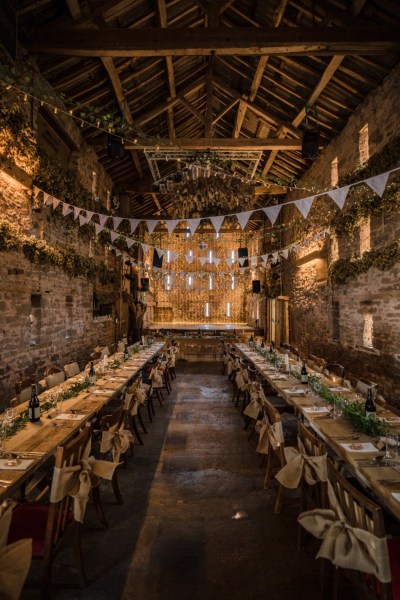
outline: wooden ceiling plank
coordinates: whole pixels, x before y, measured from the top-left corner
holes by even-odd
[[[300,139],[292,139],[288,138],[284,139],[272,138],[241,138],[237,139],[225,138],[179,138],[175,139],[159,139],[155,142],[146,142],[138,139],[138,143],[134,146],[126,145],[126,148],[145,149],[160,149],[172,150],[179,149],[190,149],[235,150],[251,151],[272,150],[276,149],[281,150],[300,150],[302,142]]]
[[[232,135],[233,138],[239,138],[240,131],[242,126],[247,109],[247,105],[243,102],[239,100],[239,105],[238,109],[236,113],[235,122]]]
[[[152,56],[234,54],[263,55],[267,54],[330,55],[345,54],[349,55],[392,54],[400,49],[400,40],[397,27],[296,27],[262,28],[252,27],[230,28],[226,27],[214,29],[173,28],[169,29],[150,28],[118,29],[112,28],[102,31],[100,48],[98,31],[91,29],[79,29],[56,31],[43,28],[38,32],[35,40],[27,44],[30,52],[76,56],[109,57]]]
[[[235,106],[238,101],[238,99],[234,99],[233,101],[226,105],[224,109],[213,119],[213,125],[214,125],[222,118]]]
[[[191,103],[184,98],[180,99],[181,104],[187,108],[204,126],[205,124],[205,119],[204,115],[197,110]]]
[[[77,21],[81,19],[83,15],[82,12],[79,2],[79,0],[66,0],[67,5],[72,17],[74,21]]]
[[[209,60],[209,68],[206,77],[206,92],[207,98],[206,102],[205,125],[205,137],[212,138],[212,128],[213,130],[212,121],[212,110],[213,88],[213,77],[214,57],[212,56]]]

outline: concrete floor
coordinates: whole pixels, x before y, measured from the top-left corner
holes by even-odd
[[[155,422],[148,425],[148,435],[144,436],[145,446],[135,446],[135,456],[129,459],[128,470],[120,469],[120,482],[125,504],[117,506],[107,483],[102,484],[103,501],[110,525],[108,530],[102,529],[96,519],[92,505],[87,510],[83,540],[85,563],[90,583],[84,590],[74,586],[70,570],[65,567],[71,559],[67,551],[60,558],[60,565],[55,568],[55,598],[62,600],[198,600],[288,600],[317,598],[319,565],[314,558],[318,546],[312,539],[301,553],[297,553],[297,506],[286,507],[280,516],[274,515],[275,487],[268,491],[263,490],[264,470],[259,468],[259,459],[255,451],[256,439],[248,441],[241,415],[231,402],[231,387],[226,378],[220,375],[220,362],[179,362],[172,392],[163,407],[157,406]],[[33,568],[21,599],[36,600],[38,571]],[[344,590],[340,600],[355,597]]]

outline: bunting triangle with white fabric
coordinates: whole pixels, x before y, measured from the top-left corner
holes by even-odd
[[[389,172],[386,172],[379,175],[369,178],[364,181],[380,198],[383,194],[384,193],[389,175]]]
[[[350,187],[350,185],[348,185],[341,188],[336,189],[328,191],[327,193],[336,204],[342,210],[347,197],[348,192]]]
[[[140,221],[139,219],[129,219],[130,225],[131,234],[132,233],[134,233]]]
[[[173,232],[176,226],[179,222],[179,220],[166,220],[164,221],[168,231],[168,232],[170,236]]]
[[[281,210],[282,205],[274,205],[264,208],[263,210],[266,215],[270,221],[272,225],[274,225],[278,217]]]
[[[192,219],[187,219],[187,224],[190,230],[192,235],[194,234],[196,230],[200,223],[201,219],[199,218],[196,218]]]
[[[295,206],[296,206],[301,213],[304,218],[306,219],[310,211],[312,204],[314,200],[315,196],[312,196],[305,198],[294,201]]]
[[[147,225],[149,234],[152,234],[156,226],[158,225],[159,221],[160,220],[146,220]]]
[[[246,226],[253,211],[248,211],[246,212],[238,213],[237,212],[236,217],[240,225],[242,230],[245,229]]]
[[[217,233],[219,232],[223,222],[225,218],[225,216],[214,216],[209,218],[214,228]]]
[[[121,223],[123,219],[122,217],[118,217],[114,216],[113,219],[114,229],[116,230],[119,226]]]

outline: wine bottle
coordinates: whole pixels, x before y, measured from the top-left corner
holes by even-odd
[[[366,418],[370,418],[375,419],[376,417],[376,406],[372,395],[372,391],[371,387],[369,387],[367,393],[367,398],[365,404],[365,414]]]
[[[31,392],[31,397],[28,406],[28,417],[31,422],[36,422],[40,420],[40,405],[36,389],[36,385],[32,383]]]
[[[302,384],[308,384],[308,372],[306,366],[305,361],[303,361],[301,370],[300,375],[301,376],[300,379]]]
[[[93,361],[90,361],[89,375],[88,373],[88,375],[91,382],[94,382],[95,380],[95,372],[94,365]]]

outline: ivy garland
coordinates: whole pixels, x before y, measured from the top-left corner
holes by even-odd
[[[372,250],[364,252],[361,257],[339,259],[335,261],[330,265],[328,270],[331,282],[339,284],[344,284],[349,277],[365,273],[372,267],[378,268],[380,271],[389,270],[398,262],[400,262],[400,241],[396,241],[382,249]]]
[[[104,264],[100,265],[96,264],[92,259],[79,254],[71,247],[62,248],[51,245],[44,241],[29,237],[20,233],[17,228],[4,221],[0,221],[0,251],[12,251],[21,252],[31,263],[44,266],[54,266],[60,268],[70,277],[86,276],[88,280],[93,281],[97,279],[103,284],[117,283],[118,279],[116,273],[106,268]]]

